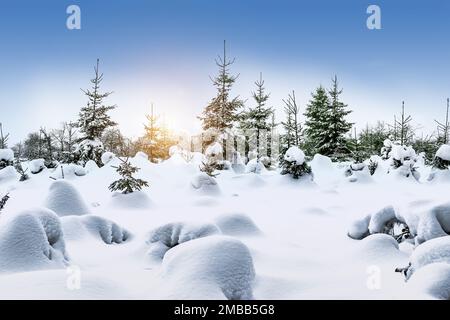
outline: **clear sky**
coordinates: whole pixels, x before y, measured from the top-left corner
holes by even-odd
[[[196,117],[215,94],[209,78],[216,73],[215,57],[222,52],[222,41],[227,40],[229,54],[237,58],[232,70],[240,75],[233,92],[252,103],[250,98],[254,82],[262,71],[271,95],[270,104],[278,109],[277,116],[281,120],[282,100],[293,89],[303,109],[309,99],[311,91],[320,84],[329,86],[332,76],[336,73],[344,90],[343,99],[354,111],[350,116],[360,129],[368,122],[375,123],[377,119],[391,121],[394,113],[399,113],[403,99],[407,109],[427,134],[434,129],[433,119],[444,117],[446,96],[450,96],[450,42],[448,38],[450,27],[450,1],[442,0],[417,1],[409,0],[382,1],[342,0],[289,1],[283,0],[72,0],[9,1],[0,0],[0,120],[11,134],[12,143],[24,139],[27,133],[42,126],[55,127],[62,121],[76,119],[79,108],[87,102],[79,88],[88,88],[96,58],[101,58],[101,69],[105,75],[103,89],[114,92],[106,102],[119,105],[112,115],[126,135],[137,137],[143,130],[144,115],[152,102],[173,128],[195,132],[200,126]],[[81,7],[81,30],[67,30],[66,25],[66,9],[71,3]],[[382,30],[370,30],[366,28],[367,8],[371,3],[381,7]]]

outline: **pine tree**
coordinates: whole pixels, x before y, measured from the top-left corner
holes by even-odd
[[[100,139],[105,129],[117,125],[109,116],[108,112],[115,109],[116,105],[108,106],[103,103],[103,100],[113,93],[111,92],[100,93],[100,85],[103,79],[103,74],[99,72],[99,59],[97,59],[97,63],[94,69],[95,76],[91,81],[92,85],[92,89],[82,90],[88,98],[88,104],[80,109],[79,118],[76,124],[83,136],[79,139],[79,143],[77,153],[77,157],[79,162],[85,163],[89,160],[93,160],[100,166],[102,165],[100,157],[103,152],[103,147],[100,141]]]
[[[402,112],[400,117],[398,118],[394,115],[394,125],[391,127],[393,128],[394,142],[398,141],[402,145],[406,145],[411,143],[414,136],[414,130],[411,125],[412,117],[405,114],[405,104],[402,100]]]
[[[140,191],[144,187],[148,187],[148,182],[141,179],[134,178],[133,175],[140,170],[139,168],[134,166],[130,163],[128,157],[124,160],[120,158],[121,163],[118,167],[114,167],[119,174],[122,175],[120,179],[110,184],[109,190],[113,192],[116,191],[120,191],[124,194],[128,194],[136,191]]]
[[[145,135],[146,145],[144,150],[148,156],[150,161],[154,162],[160,157],[160,153],[157,149],[160,141],[161,129],[158,125],[158,117],[154,113],[153,103],[151,106],[151,113],[146,116],[148,122],[144,125],[145,127]]]
[[[330,102],[326,90],[320,85],[313,94],[312,92],[312,98],[306,107],[305,116],[305,133],[306,139],[305,144],[305,148],[311,155],[324,152],[322,146],[325,142],[324,137],[327,133],[328,110]]]
[[[231,75],[229,68],[235,61],[235,59],[229,60],[226,55],[226,43],[224,40],[224,49],[223,56],[216,60],[216,64],[219,68],[219,75],[212,79],[213,84],[217,90],[217,94],[206,107],[199,118],[202,122],[202,126],[205,131],[213,133],[211,137],[205,142],[207,146],[220,136],[223,138],[227,132],[228,129],[232,128],[234,122],[238,120],[238,110],[243,106],[243,102],[238,97],[230,98],[230,91],[238,76]],[[223,143],[224,147],[227,144]]]
[[[4,135],[3,131],[3,127],[1,121],[0,123],[0,149],[4,149],[7,148],[7,144],[9,137],[9,133],[8,133]]]
[[[257,161],[259,162],[262,154],[267,155],[267,145],[263,146],[262,143],[262,134],[265,130],[266,134],[271,128],[269,121],[270,116],[272,115],[274,111],[271,107],[266,107],[267,100],[269,99],[270,94],[265,93],[264,81],[262,78],[262,72],[260,78],[255,84],[257,88],[256,92],[252,92],[252,96],[255,101],[256,106],[248,110],[243,112],[241,116],[241,128],[249,131],[255,135],[256,145]]]
[[[438,143],[441,144],[448,144],[450,140],[449,139],[450,130],[449,109],[449,98],[447,98],[447,104],[445,121],[442,123],[436,120],[434,121],[437,123],[438,139]]]

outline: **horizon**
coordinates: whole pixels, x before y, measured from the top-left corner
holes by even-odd
[[[187,3],[179,0],[118,2],[105,4],[101,1],[45,1],[38,4],[30,1],[21,0],[3,5],[0,15],[0,36],[5,49],[0,64],[2,72],[0,102],[2,111],[15,110],[1,117],[5,132],[10,133],[10,146],[25,139],[27,134],[42,127],[57,128],[60,122],[75,120],[79,110],[87,101],[81,90],[89,87],[96,58],[100,59],[100,70],[105,74],[101,90],[115,92],[105,102],[119,106],[111,114],[124,136],[135,138],[143,134],[143,124],[153,102],[156,113],[163,116],[171,129],[197,134],[201,127],[197,117],[215,94],[210,78],[218,72],[214,60],[222,51],[223,40],[227,40],[227,55],[237,58],[231,69],[232,74],[240,75],[231,93],[247,100],[246,106],[252,106],[251,93],[254,89],[254,81],[263,73],[267,91],[271,94],[268,104],[276,109],[276,122],[283,121],[283,100],[294,89],[302,114],[313,90],[320,85],[330,87],[332,76],[337,75],[343,92],[342,99],[352,111],[348,118],[356,124],[357,132],[378,120],[391,123],[395,114],[401,114],[401,101],[405,101],[406,113],[412,115],[414,124],[421,127],[416,134],[429,134],[437,129],[434,120],[440,120],[445,116],[446,100],[450,93],[449,65],[444,62],[450,45],[442,40],[450,29],[450,23],[444,16],[450,5],[444,1],[433,1],[432,6],[415,1],[398,1],[394,4],[383,1],[372,2],[357,0],[337,4],[327,0],[310,3],[287,0],[275,1],[244,2],[219,0],[213,3],[198,0]],[[382,30],[369,30],[366,26],[367,8],[372,3],[381,7]],[[67,8],[72,3],[81,8],[81,30],[66,29]],[[28,10],[22,10],[25,3]]]

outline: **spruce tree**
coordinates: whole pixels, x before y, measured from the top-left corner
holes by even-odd
[[[327,133],[328,110],[330,102],[326,90],[320,85],[313,94],[312,92],[312,98],[306,107],[306,110],[304,114],[305,118],[305,130],[304,130],[306,139],[305,144],[305,149],[312,155],[325,152],[322,146],[325,142],[325,136]]]
[[[4,149],[7,148],[7,144],[9,137],[9,133],[4,135],[3,131],[3,127],[1,122],[0,125],[0,149]]]
[[[120,191],[124,194],[128,194],[136,191],[140,191],[144,187],[148,187],[148,182],[141,179],[138,179],[132,176],[141,169],[130,164],[128,157],[124,160],[120,158],[121,163],[118,167],[114,167],[119,174],[122,175],[120,179],[110,184],[109,188],[112,192],[116,191]]]
[[[216,64],[219,68],[219,74],[211,81],[217,90],[217,94],[205,108],[201,116],[197,117],[202,121],[202,126],[205,131],[212,134],[212,137],[205,142],[207,146],[220,136],[225,140],[225,135],[228,129],[232,128],[234,122],[238,120],[238,110],[243,106],[243,102],[238,97],[230,98],[230,91],[238,76],[231,75],[229,68],[235,61],[235,59],[229,60],[226,55],[226,43],[224,40],[224,49],[223,56],[216,60]]]
[[[302,127],[299,120],[299,108],[296,101],[295,91],[292,91],[292,94],[289,94],[287,100],[283,99],[283,103],[285,104],[284,109],[286,116],[286,122],[282,122],[285,133],[283,137],[284,145],[284,150],[282,150],[282,154],[283,153],[292,146],[300,146],[302,130]]]
[[[146,145],[145,144],[144,150],[148,156],[151,162],[156,162],[157,159],[162,157],[159,150],[157,149],[161,146],[157,146],[159,145],[161,138],[161,129],[158,124],[158,116],[155,115],[154,112],[153,104],[151,104],[151,113],[148,115],[146,115],[147,120],[147,124],[144,125],[145,129],[145,135],[144,137]]]
[[[437,123],[438,141],[439,144],[448,144],[450,140],[449,138],[450,130],[449,110],[450,104],[449,98],[447,98],[447,103],[445,120],[444,122],[440,122],[436,120],[434,121]]]
[[[267,146],[262,146],[261,144],[262,136],[261,136],[264,131],[268,132],[271,128],[269,121],[270,116],[273,114],[273,110],[271,107],[267,107],[266,104],[270,94],[266,94],[264,85],[264,81],[262,78],[262,74],[261,72],[259,81],[254,82],[257,88],[257,90],[251,94],[255,101],[256,105],[248,110],[243,112],[241,116],[241,128],[249,131],[255,135],[257,157],[257,161],[259,161],[262,153],[267,156]]]
[[[92,85],[92,89],[82,90],[88,98],[88,102],[86,106],[82,107],[76,125],[80,130],[82,136],[79,140],[78,151],[78,160],[84,163],[90,160],[94,160],[98,165],[102,165],[100,158],[103,151],[103,147],[100,141],[100,139],[105,129],[117,125],[109,116],[108,112],[115,109],[116,105],[105,105],[103,100],[112,94],[111,92],[100,93],[100,86],[103,79],[103,74],[99,72],[99,59],[97,59],[97,63],[94,69],[95,76],[91,81]]]

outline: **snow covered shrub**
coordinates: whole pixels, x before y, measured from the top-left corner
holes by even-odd
[[[12,166],[13,165],[14,157],[14,152],[10,149],[0,149],[0,169],[2,169],[8,166]]]
[[[389,159],[392,148],[393,143],[389,139],[385,139],[383,143],[383,146],[380,152],[381,152],[381,156],[383,160],[385,160]]]
[[[92,140],[90,139],[85,139],[75,146],[74,157],[75,162],[83,166],[90,160],[95,161],[98,166],[102,166],[102,156],[104,153],[104,149],[103,145],[101,141],[97,139]]]
[[[244,214],[240,213],[235,213],[233,214],[228,214],[220,216],[215,220],[215,223],[219,228],[222,233],[226,235],[238,236],[239,235],[244,236],[248,236],[257,235],[261,233],[260,229],[257,227],[250,217]]]
[[[103,165],[104,165],[108,164],[111,160],[115,158],[115,157],[114,153],[110,152],[104,152],[101,157],[101,161]]]
[[[259,174],[267,170],[261,160],[259,160],[256,158],[254,158],[247,163],[246,168],[246,173],[254,173]]]
[[[234,151],[232,155],[232,159],[231,163],[232,169],[233,169],[235,173],[240,174],[245,172],[245,165],[243,161],[239,152],[238,151]]]
[[[450,264],[450,236],[446,236],[433,239],[422,244],[416,247],[411,256],[409,266],[402,268],[397,268],[396,272],[402,272],[407,280],[418,270],[423,267],[430,264],[437,263],[446,263]]]
[[[196,190],[200,190],[208,194],[216,194],[220,192],[219,189],[218,184],[215,178],[215,176],[209,176],[206,172],[202,172],[196,175],[195,175],[191,182],[191,186]]]
[[[255,278],[255,273],[252,256],[247,246],[239,240],[224,236],[212,236],[197,239],[180,244],[167,252],[163,259],[161,276],[171,287],[171,298],[179,299],[188,298],[200,299],[204,298],[213,299],[245,300],[253,298],[252,288]]]
[[[417,228],[417,232],[416,243],[419,244],[432,239],[439,237],[446,236],[450,234],[450,204],[445,204],[433,207],[429,210],[422,213],[419,217]]]
[[[128,231],[112,221],[95,215],[86,215],[84,216],[68,216],[61,219],[64,233],[66,238],[75,240],[91,235],[101,240],[106,244],[120,244],[130,239],[131,235]]]
[[[7,194],[3,196],[0,200],[0,211],[5,208],[6,203],[9,199],[10,197],[8,192]]]
[[[64,268],[67,264],[68,259],[65,248],[65,244],[62,230],[60,220],[56,214],[48,209],[39,208],[35,208],[14,215],[0,225],[0,272],[15,272],[28,271],[49,268]]]
[[[370,174],[370,175],[374,175],[375,172],[378,167],[378,163],[375,159],[371,158],[370,157],[368,167]]]
[[[415,151],[412,147],[408,146],[398,145],[394,144],[390,153],[391,167],[396,173],[402,176],[407,177],[413,176],[417,181],[420,177],[420,173],[416,170],[415,164],[417,160],[417,156]]]
[[[426,265],[415,272],[413,276],[408,280],[408,286],[416,292],[420,294],[425,294],[430,297],[436,299],[446,300],[450,300],[450,264],[446,263],[438,263],[440,262]]]
[[[444,170],[445,170],[450,168],[450,145],[442,145],[437,151],[433,161],[433,167],[437,169]]]
[[[204,172],[208,174],[209,176],[213,176],[212,173],[216,170],[222,170],[224,166],[223,164],[223,160],[221,160],[223,149],[221,144],[217,142],[213,142],[210,146],[209,145],[205,152],[206,162],[203,162],[202,166],[200,169]]]
[[[20,176],[19,181],[23,182],[24,181],[28,180],[29,178],[28,174],[26,173],[28,170],[28,168],[27,167],[24,171],[22,164],[19,159],[16,160],[14,164],[14,168],[16,169],[17,173],[19,173]]]
[[[75,186],[66,180],[57,180],[50,185],[49,192],[45,201],[45,207],[50,209],[60,216],[75,215],[80,215],[89,214],[90,212],[84,201]]]
[[[34,159],[29,162],[28,167],[31,173],[33,174],[37,174],[41,172],[42,172],[45,167],[45,160],[43,159]]]
[[[167,251],[180,244],[195,239],[205,237],[220,233],[219,229],[214,224],[196,224],[180,222],[176,222],[163,225],[151,231],[148,236],[148,240],[146,242],[150,247],[147,253],[151,258],[162,259]]]
[[[306,175],[311,174],[311,169],[305,161],[305,156],[304,152],[297,147],[292,145],[286,152],[281,163],[282,168],[281,175],[290,174],[295,180],[302,176]]]
[[[148,182],[134,177],[132,176],[141,169],[132,165],[131,164],[128,158],[124,160],[120,158],[121,164],[117,167],[112,167],[121,175],[120,179],[110,184],[109,188],[112,192],[116,191],[120,191],[124,194],[132,193],[135,191],[140,191],[144,187],[148,187]]]

